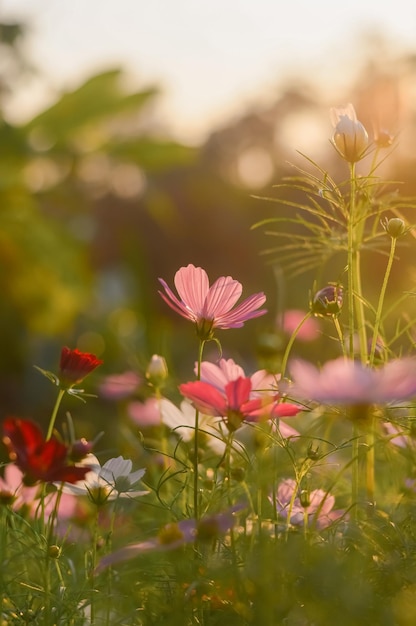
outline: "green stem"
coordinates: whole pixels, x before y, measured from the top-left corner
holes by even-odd
[[[350,175],[351,182],[349,215],[348,224],[348,309],[349,331],[349,354],[352,359],[354,356],[354,337],[355,327],[354,304],[354,260],[355,238],[354,234],[355,224],[355,168],[354,164],[351,164]]]
[[[337,332],[338,338],[340,342],[343,355],[345,359],[347,355],[346,352],[344,337],[342,331],[339,321],[338,317],[334,315],[333,318],[334,325]]]
[[[49,440],[52,436],[55,423],[60,404],[65,393],[65,389],[59,389],[58,395],[56,400],[50,420],[47,435],[45,440]]]
[[[362,293],[360,263],[360,249],[364,227],[364,222],[361,216],[357,216],[356,195],[356,178],[355,163],[350,164],[350,201],[348,227],[348,289],[349,339],[349,347],[350,357],[354,358],[354,338],[355,332],[357,329],[359,340],[359,349],[361,360],[364,364],[367,359],[367,350],[366,329],[364,309]]]
[[[281,370],[281,377],[283,380],[285,373],[289,356],[295,340],[298,333],[305,322],[312,316],[312,311],[308,311],[293,332],[290,338],[288,343],[284,354],[282,359]]]
[[[360,482],[359,477],[359,434],[357,426],[354,422],[353,424],[352,454],[351,464],[352,474],[352,488],[351,493],[352,515],[354,520],[358,520],[359,506],[359,493],[360,489],[359,486]]]
[[[197,521],[199,518],[199,411],[196,409],[195,416],[194,443],[193,465],[194,473],[193,494],[194,516]],[[200,380],[201,376],[201,367],[203,352],[205,344],[205,340],[200,340],[199,346],[197,366],[197,380]]]
[[[387,286],[389,279],[394,258],[396,245],[396,238],[392,236],[391,243],[390,253],[379,298],[377,309],[372,340],[370,352],[370,358],[369,360],[371,366],[374,361],[374,357],[377,344],[378,335],[381,323],[382,313]]]

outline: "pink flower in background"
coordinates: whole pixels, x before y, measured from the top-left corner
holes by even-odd
[[[118,400],[126,398],[133,394],[141,383],[141,378],[133,371],[127,371],[120,374],[116,374],[105,377],[99,387],[101,395],[107,399]]]
[[[134,401],[130,402],[127,407],[127,412],[131,420],[141,427],[147,427],[156,426],[161,423],[161,412],[158,398],[151,397],[144,402]]]
[[[393,360],[378,368],[370,368],[356,361],[341,358],[325,363],[320,370],[310,363],[298,360],[293,362],[290,367],[293,384],[291,391],[292,396],[329,404],[357,405],[376,404],[381,404],[404,400],[416,396],[416,359],[411,357]]]
[[[396,446],[404,449],[408,449],[414,451],[416,448],[416,439],[409,434],[409,429],[405,430],[396,425],[389,422],[383,422],[382,427],[390,442]]]
[[[23,482],[24,475],[21,469],[13,463],[10,463],[5,466],[3,478],[0,478],[0,502],[4,504],[10,504],[14,510],[18,510],[25,505],[31,507],[35,499],[38,492],[38,486],[26,486]]]
[[[279,483],[275,498],[271,494],[268,499],[272,504],[276,503],[276,508],[279,515],[286,520],[289,514],[291,525],[303,525],[305,512],[307,514],[308,524],[316,525],[317,529],[324,529],[344,514],[344,511],[333,511],[335,501],[335,497],[321,489],[315,490],[309,493],[297,493],[291,506],[292,499],[297,488],[296,480],[290,479],[285,479]]]
[[[291,336],[305,317],[306,313],[301,310],[293,309],[285,312],[283,315],[279,315],[276,320],[276,324],[279,329],[283,330],[284,333]],[[319,337],[320,331],[320,326],[318,322],[315,318],[309,317],[302,325],[297,334],[297,339],[301,341],[308,342],[313,341]]]
[[[233,309],[242,293],[242,285],[230,276],[218,278],[210,287],[207,273],[201,268],[191,264],[179,269],[175,275],[174,282],[179,298],[175,295],[164,280],[159,278],[160,282],[164,288],[165,293],[159,292],[161,296],[170,307],[180,315],[196,324],[198,336],[202,339],[210,339],[215,328],[225,329],[242,327],[247,320],[258,317],[266,313],[266,309],[258,309],[267,300],[263,293],[253,294]]]

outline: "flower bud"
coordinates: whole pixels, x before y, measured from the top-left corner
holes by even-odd
[[[355,111],[353,106],[350,104],[346,107],[331,110],[331,115],[335,129],[332,139],[334,145],[340,156],[350,163],[354,163],[362,159],[365,155],[369,143],[368,134],[364,126],[357,120]]]
[[[374,141],[377,147],[380,148],[387,148],[389,147],[393,144],[394,140],[394,136],[390,134],[387,130],[383,129],[378,129],[375,133]]]
[[[310,495],[309,490],[305,489],[302,489],[299,494],[299,499],[301,504],[303,508],[307,509],[310,505]]]
[[[318,460],[320,457],[319,447],[318,445],[315,449],[312,444],[313,443],[309,444],[307,451],[307,458],[311,460]]]
[[[330,316],[330,317],[339,315],[343,305],[343,288],[339,285],[328,285],[321,289],[315,294],[311,303],[310,304],[310,308],[313,314],[317,316]]]
[[[161,356],[154,354],[151,359],[146,371],[146,378],[152,386],[158,388],[162,387],[168,376],[168,370],[165,358]]]
[[[383,227],[387,233],[394,239],[399,237],[406,233],[407,229],[406,225],[403,219],[399,218],[394,218],[388,219],[386,218],[384,222],[381,222]]]
[[[50,558],[57,559],[60,557],[61,553],[61,549],[59,546],[55,545],[50,545],[48,548],[48,555]]]
[[[69,457],[71,461],[76,462],[80,461],[85,458],[87,454],[91,453],[95,442],[89,442],[84,438],[82,438],[77,440],[72,443],[69,452]]]

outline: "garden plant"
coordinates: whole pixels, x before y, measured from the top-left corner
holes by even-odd
[[[293,311],[284,311],[278,323],[291,330],[279,357],[252,367],[227,355],[227,331],[255,322],[260,325],[268,307],[265,293],[243,296],[243,285],[226,273],[215,280],[191,261],[154,287],[194,337],[194,353],[189,355],[190,379],[172,383],[168,359],[155,353],[142,380],[134,371],[106,376],[97,389],[88,387],[103,359],[64,345],[54,364],[36,363],[32,375],[47,377],[57,392],[46,429],[31,419],[10,414],[2,423],[3,448],[7,458],[0,482],[0,578],[1,624],[74,625],[200,626],[330,626],[409,626],[416,623],[416,484],[415,455],[416,366],[413,287],[397,291],[393,277],[403,245],[414,246],[412,226],[405,216],[413,201],[400,195],[400,182],[385,180],[378,174],[396,140],[381,128],[370,138],[351,105],[331,110],[333,146],[347,174],[341,182],[304,154],[304,167],[296,166],[294,175],[276,186],[295,195],[268,199],[291,209],[291,217],[277,215],[254,225],[278,243],[266,253],[279,257],[288,276],[316,269],[316,279],[305,299],[305,312],[293,323]],[[123,450],[109,459],[101,448],[101,428],[90,441],[77,429],[65,404],[69,396],[94,404],[95,394],[123,404],[140,384],[147,389],[147,402],[130,403],[129,459]],[[297,358],[297,344],[314,340],[314,360]],[[379,271],[365,275],[374,262]],[[335,268],[330,281],[320,282]]]

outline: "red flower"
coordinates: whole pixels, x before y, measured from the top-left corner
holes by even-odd
[[[73,483],[83,479],[90,468],[86,466],[81,467],[68,464],[69,452],[69,447],[62,443],[55,437],[45,440],[39,427],[33,421],[7,417],[3,424],[3,442],[7,448],[10,460],[14,462],[25,474],[24,481],[25,485],[32,485],[38,481],[49,482],[59,482],[63,481]]]
[[[93,354],[82,352],[76,349],[72,350],[67,347],[63,347],[61,352],[60,365],[60,382],[62,387],[70,387],[82,381],[86,376],[104,362],[99,359]]]

